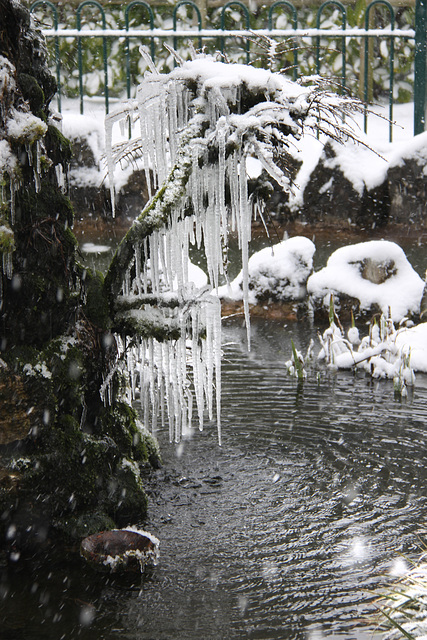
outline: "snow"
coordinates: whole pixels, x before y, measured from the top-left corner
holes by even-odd
[[[113,529],[112,531],[127,531],[136,533],[149,539],[153,545],[153,548],[149,548],[145,551],[136,549],[129,549],[122,554],[113,556],[107,555],[103,561],[103,565],[107,567],[113,572],[122,567],[126,567],[130,558],[135,558],[139,563],[141,571],[142,572],[147,564],[155,565],[158,563],[159,555],[159,548],[160,542],[156,536],[135,526],[131,526],[120,530]]]
[[[396,337],[396,347],[404,354],[410,356],[410,363],[412,368],[416,371],[427,373],[427,323],[423,323],[416,326],[400,331]]]
[[[252,255],[248,262],[249,294],[249,304],[256,304],[260,301],[271,298],[281,301],[292,300],[303,300],[307,295],[306,282],[313,269],[313,257],[315,250],[315,246],[312,241],[304,237],[293,237],[271,247],[267,247]],[[229,285],[225,285],[219,288],[218,293],[219,297],[234,300],[242,300],[243,296],[242,282],[243,278],[242,270],[238,275]]]
[[[354,131],[366,146],[354,144],[350,141],[344,145],[330,141],[337,157],[330,161],[331,165],[340,169],[358,193],[362,192],[364,183],[369,190],[381,184],[388,169],[402,164],[404,158],[416,155],[422,159],[425,155],[427,132],[413,137],[413,102],[394,106],[393,142],[388,142],[389,124],[386,119],[389,105],[372,107],[372,112],[368,117],[368,134],[363,134],[363,115],[354,114]],[[81,116],[76,113],[79,107],[76,101],[64,99],[63,104],[63,131],[66,136],[72,139],[89,136],[89,143],[95,157],[99,158],[99,169],[87,177],[91,185],[96,182],[100,185],[106,178],[106,173],[101,159],[105,150],[105,134],[103,130],[104,110],[103,104],[95,101],[87,101],[86,110],[88,115]],[[295,210],[301,205],[304,188],[323,151],[325,140],[324,136],[317,137],[305,134],[300,140],[294,140],[289,150],[302,164],[295,181],[297,188],[291,193],[289,205]],[[126,163],[115,168],[114,177],[117,192],[124,186],[135,167],[132,163]],[[255,157],[251,156],[246,159],[247,176],[254,179],[260,175],[263,164]],[[126,134],[116,125],[112,131],[112,145],[126,140]],[[86,176],[73,169],[72,176],[77,184],[83,184]],[[375,112],[382,116],[376,117]]]
[[[286,100],[297,112],[305,109],[307,90],[269,72],[240,65],[227,65],[203,59],[186,63],[172,73],[175,84],[163,82],[158,76],[151,76],[138,92],[138,101],[119,107],[117,119],[111,115],[107,130],[107,147],[120,142],[126,148],[128,131],[125,117],[136,118],[144,141],[142,162],[148,175],[152,170],[151,193],[155,193],[179,153],[180,136],[196,110],[203,111],[206,101],[211,101],[210,114],[211,139],[218,141],[218,167],[203,166],[203,171],[197,169],[204,152],[204,140],[195,138],[183,159],[193,166],[186,195],[196,211],[201,212],[203,200],[207,203],[206,212],[186,227],[179,211],[184,201],[178,188],[171,189],[170,204],[175,203],[170,235],[156,234],[134,252],[137,278],[125,280],[122,293],[130,298],[156,291],[164,296],[169,292],[181,292],[181,302],[174,310],[167,308],[165,321],[181,327],[192,339],[174,344],[147,339],[128,351],[128,365],[134,397],[139,395],[143,408],[145,424],[155,430],[158,417],[169,416],[171,440],[191,432],[192,414],[197,412],[202,429],[205,409],[213,417],[213,380],[216,384],[218,423],[220,406],[220,363],[221,355],[219,306],[215,306],[210,290],[217,288],[220,276],[226,276],[225,257],[228,233],[226,209],[223,196],[224,176],[228,173],[231,189],[231,229],[238,233],[244,266],[249,254],[249,222],[252,211],[246,200],[246,177],[257,177],[264,168],[285,185],[287,179],[275,170],[268,148],[260,149],[255,138],[248,154],[224,153],[225,141],[240,141],[242,132],[259,122],[266,128],[275,100]],[[418,310],[423,283],[406,260],[402,250],[392,243],[380,242],[345,247],[331,257],[326,268],[310,276],[315,245],[306,238],[293,238],[251,257],[237,278],[228,286],[218,288],[218,296],[244,300],[247,319],[249,303],[256,303],[270,286],[279,298],[302,299],[307,278],[309,294],[326,301],[331,291],[358,297],[364,310],[376,303],[386,313],[392,301],[393,320],[398,321],[407,314]],[[394,114],[402,127],[394,126],[394,143],[388,143],[388,122],[369,116],[369,135],[357,131],[365,145],[331,143],[337,156],[329,162],[341,170],[359,193],[382,182],[388,167],[403,164],[404,158],[414,156],[425,162],[427,133],[412,138],[412,105],[396,105]],[[402,361],[396,366],[383,355],[391,353],[379,343],[366,348],[355,327],[347,335],[352,352],[345,346],[335,354],[340,366],[350,367],[376,359],[376,375],[395,377]],[[288,151],[303,161],[296,179],[297,187],[290,197],[290,204],[296,209],[301,202],[303,189],[322,152],[325,138],[305,135],[300,138],[293,122],[296,135]],[[91,103],[92,119],[64,111],[64,133],[74,138],[80,129],[88,131],[95,156],[99,158],[102,146],[99,136],[99,107]],[[239,99],[237,85],[241,82],[269,93],[270,104],[246,114],[231,114],[232,107]],[[377,261],[394,261],[396,273],[381,284],[375,284],[361,277],[360,261],[367,258]],[[189,242],[207,248],[208,276],[194,273],[188,259]],[[196,75],[200,90],[198,101],[190,105],[182,80]],[[121,162],[116,162],[111,185],[119,189],[133,168],[128,163],[122,171]],[[411,349],[411,364],[418,370],[424,370],[422,341]],[[416,340],[409,329],[399,333],[393,348],[404,351],[403,339]],[[348,339],[333,334],[334,351]],[[150,318],[148,306],[143,304],[141,313]],[[355,115],[360,127],[363,116]],[[146,261],[144,256],[153,255],[153,260]],[[209,341],[198,340],[202,333]],[[103,392],[109,393],[106,379]],[[290,123],[284,113],[282,123]],[[189,309],[196,299],[196,309]],[[149,216],[157,216],[157,208]],[[362,342],[364,351],[358,355]]]
[[[111,251],[111,246],[98,244],[90,242],[85,242],[81,247],[81,251],[88,254],[96,254],[105,253]]]
[[[3,139],[0,142],[0,172],[6,172],[11,175],[15,169],[17,165],[17,160],[11,149],[9,142]]]
[[[386,314],[391,307],[392,319],[397,323],[409,314],[418,312],[424,286],[424,282],[414,270],[408,261],[402,249],[395,243],[383,240],[355,244],[340,248],[331,255],[324,268],[310,276],[307,283],[307,291],[314,300],[323,300],[325,305],[329,307],[329,297],[331,293],[339,297],[343,294],[359,300],[361,309],[367,311],[376,304]],[[363,277],[363,267],[366,261],[371,261],[391,274],[384,281],[378,284]]]

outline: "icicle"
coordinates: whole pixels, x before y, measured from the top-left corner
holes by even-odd
[[[66,192],[65,175],[61,164],[57,164],[59,165],[55,165],[55,170],[57,182],[58,186],[64,194]]]
[[[143,291],[145,295],[149,292],[149,279],[148,275],[149,263],[148,242],[147,238],[144,238],[143,243],[143,253],[145,260],[142,273],[142,281]]]
[[[238,159],[237,152],[230,154],[228,165],[229,182],[230,188],[231,210],[231,228],[233,232],[238,231],[239,247],[240,249],[240,242],[241,234],[239,210],[238,176]]]
[[[114,176],[115,164],[113,156],[112,146],[112,131],[114,122],[113,118],[107,116],[105,119],[105,144],[107,163],[108,175],[110,192],[112,211],[112,216],[115,217],[115,189]]]
[[[215,374],[216,396],[216,412],[217,424],[218,440],[220,447],[222,443],[221,422],[221,360],[222,356],[221,341],[221,304],[218,298],[213,298],[211,302],[213,306],[213,346],[214,356]]]
[[[2,254],[3,272],[9,280],[11,280],[13,275],[13,270],[12,253],[10,252],[5,252]]]
[[[158,235],[155,231],[149,238],[149,251],[150,259],[151,281],[152,291],[154,295],[159,295],[161,287],[160,279],[161,279],[159,267]]]
[[[248,204],[247,185],[246,160],[245,155],[240,158],[239,173],[239,200],[240,198],[241,240],[242,270],[243,279],[242,284],[244,308],[244,314],[247,332],[247,337],[248,351],[250,351],[250,332],[249,295],[249,278],[248,267],[249,255],[248,255],[251,232],[251,221],[250,208]]]
[[[170,147],[171,163],[173,164],[175,160],[177,147],[177,133],[179,126],[178,122],[177,107],[177,88],[176,83],[171,83],[169,88],[168,95],[168,110],[167,110],[169,118],[169,133]]]
[[[164,232],[159,232],[159,257],[161,270],[163,277],[165,286],[168,290],[172,288],[172,283],[170,277],[170,271],[168,268],[165,245],[166,246],[165,236]]]
[[[199,429],[203,431],[203,414],[204,410],[203,391],[203,382],[201,365],[200,360],[200,348],[199,344],[200,324],[200,309],[198,304],[191,309],[192,337],[192,357],[193,379],[199,422]]]
[[[214,360],[213,347],[212,349],[213,332],[211,308],[208,304],[205,309],[206,340],[203,343],[203,359],[206,369],[204,385],[207,401],[207,406],[209,418],[211,421],[213,418],[213,378]]]
[[[140,245],[139,243],[134,246],[135,264],[135,277],[134,281],[135,287],[135,294],[140,294],[142,289],[141,276],[141,254]]]

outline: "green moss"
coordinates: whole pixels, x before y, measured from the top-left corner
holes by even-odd
[[[173,318],[165,318],[161,312],[154,308],[150,308],[148,312],[143,310],[136,312],[120,313],[115,316],[113,322],[113,327],[114,331],[121,335],[137,336],[143,338],[147,338],[151,337],[160,342],[168,340],[178,340],[181,336],[181,330],[177,321]]]
[[[112,509],[114,520],[121,526],[130,523],[139,523],[146,518],[148,501],[139,474],[133,470],[132,465],[128,466],[125,463],[117,472],[116,478],[117,482],[117,487],[112,504]]]
[[[6,254],[14,251],[16,247],[15,243],[15,239],[13,231],[8,225],[4,223],[0,220],[0,253]]]
[[[45,103],[45,96],[43,90],[40,86],[35,77],[30,75],[27,73],[20,73],[18,76],[18,84],[22,92],[24,98],[29,104],[32,112],[38,115],[41,113]]]
[[[72,156],[72,147],[71,143],[61,132],[55,125],[48,125],[48,130],[45,139],[46,146],[49,156],[54,164],[61,164],[70,163]]]
[[[107,298],[104,287],[104,278],[101,272],[97,272],[87,271],[84,283],[86,292],[86,303],[84,307],[84,312],[86,316],[91,322],[104,331],[108,331],[111,327],[111,320],[109,314],[109,307]]]

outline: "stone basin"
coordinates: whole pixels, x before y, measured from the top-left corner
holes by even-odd
[[[116,572],[121,571],[143,571],[146,566],[157,564],[159,553],[158,549],[159,545],[158,539],[150,533],[134,528],[101,531],[82,540],[80,550],[81,556],[87,560],[94,568],[104,571]]]

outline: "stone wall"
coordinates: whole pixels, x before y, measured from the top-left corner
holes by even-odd
[[[344,168],[341,156],[341,147],[335,143],[326,143],[314,167],[302,187],[302,198],[293,199],[278,186],[272,183],[264,171],[250,180],[250,188],[266,200],[268,216],[280,224],[295,222],[314,225],[346,223],[363,230],[386,227],[392,223],[402,224],[413,228],[426,227],[427,218],[427,132],[398,147],[385,161],[383,177],[377,184],[366,184],[362,178],[355,183],[351,178],[352,171]],[[111,212],[110,195],[102,160],[94,154],[84,135],[74,137],[66,130],[66,135],[71,138],[74,151],[70,184],[70,196],[78,216],[109,216]],[[120,179],[119,177],[116,207],[117,215],[136,218],[148,198],[144,174],[140,169],[130,170],[128,166]],[[302,156],[285,158],[291,178],[298,184],[303,161]],[[366,156],[355,151],[353,161],[355,174],[365,162]],[[86,174],[87,181],[81,179]]]

